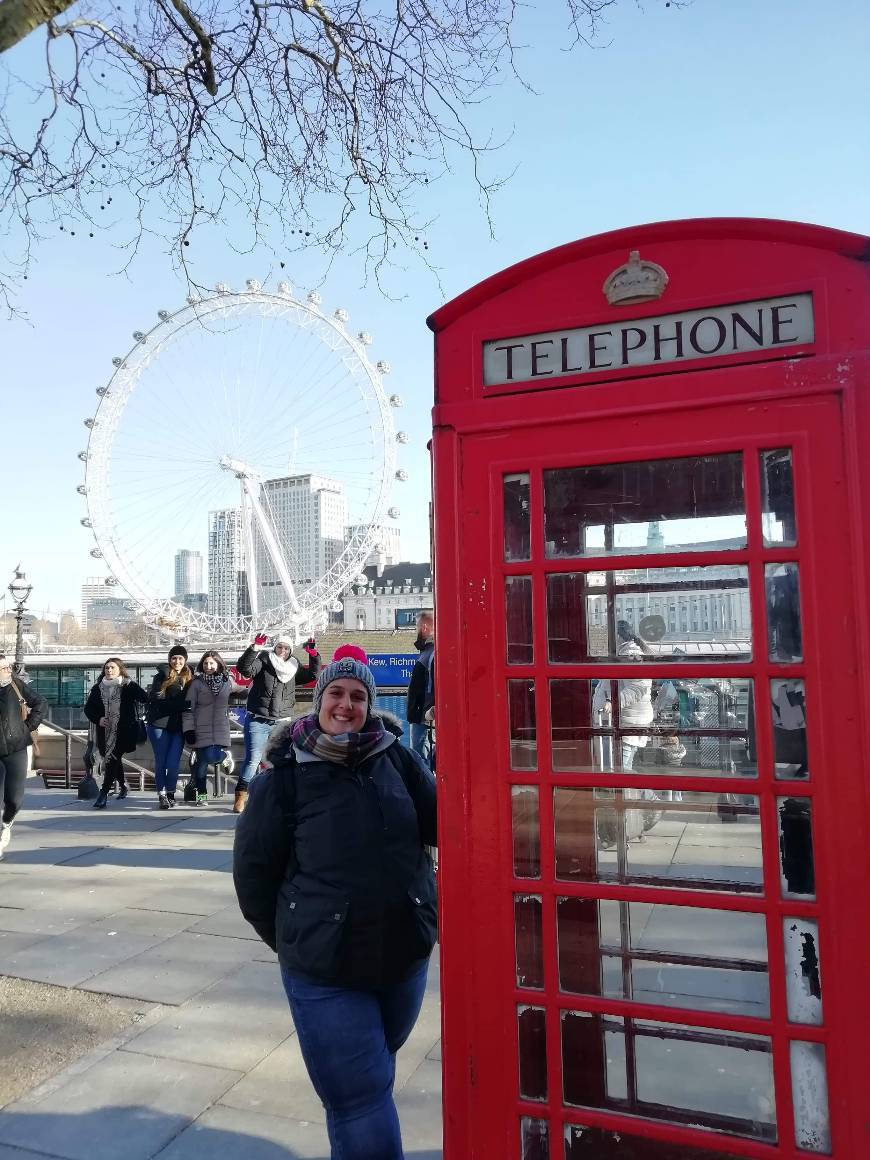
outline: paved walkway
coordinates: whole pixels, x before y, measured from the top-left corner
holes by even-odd
[[[135,794],[99,813],[67,791],[46,791],[33,779],[5,859],[0,864],[0,974],[138,1002],[133,1023],[0,1111],[0,1160],[36,1160],[37,1156],[83,1160],[209,1160],[216,1155],[243,1160],[327,1159],[329,1153],[323,1115],[304,1070],[274,957],[237,913],[230,871],[234,820],[227,803],[157,812],[151,796]],[[418,1026],[399,1057],[397,1095],[407,1160],[438,1160],[441,1156],[440,1024],[436,962]]]

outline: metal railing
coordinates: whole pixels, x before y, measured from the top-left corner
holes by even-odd
[[[66,729],[50,721],[43,719],[40,725],[64,736],[65,788],[72,789],[72,745],[74,741],[83,746],[87,746],[89,739],[87,733],[83,736]],[[139,790],[144,793],[146,776],[153,777],[153,772],[124,756],[121,760],[124,767],[137,773],[139,777]]]

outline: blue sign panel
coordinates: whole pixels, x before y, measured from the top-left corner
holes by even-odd
[[[410,680],[412,670],[417,658],[417,654],[370,654],[368,656],[368,663],[378,687],[406,687]]]

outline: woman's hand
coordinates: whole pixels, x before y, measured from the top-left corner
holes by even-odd
[[[309,656],[313,656],[317,655],[316,643],[314,637],[309,637],[305,642],[303,646],[304,650]]]
[[[98,723],[101,728],[106,728],[108,724],[107,717],[101,717]]]
[[[254,639],[253,643],[255,647],[260,647],[266,643],[267,639],[267,635],[262,633],[257,633]]]

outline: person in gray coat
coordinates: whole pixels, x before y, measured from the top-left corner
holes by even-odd
[[[237,689],[219,652],[207,649],[197,665],[194,677],[187,688],[186,701],[183,717],[184,740],[195,752],[193,775],[197,790],[196,805],[203,806],[208,804],[207,785],[207,774],[210,763],[223,760],[230,747],[230,725],[227,711],[230,695]]]

